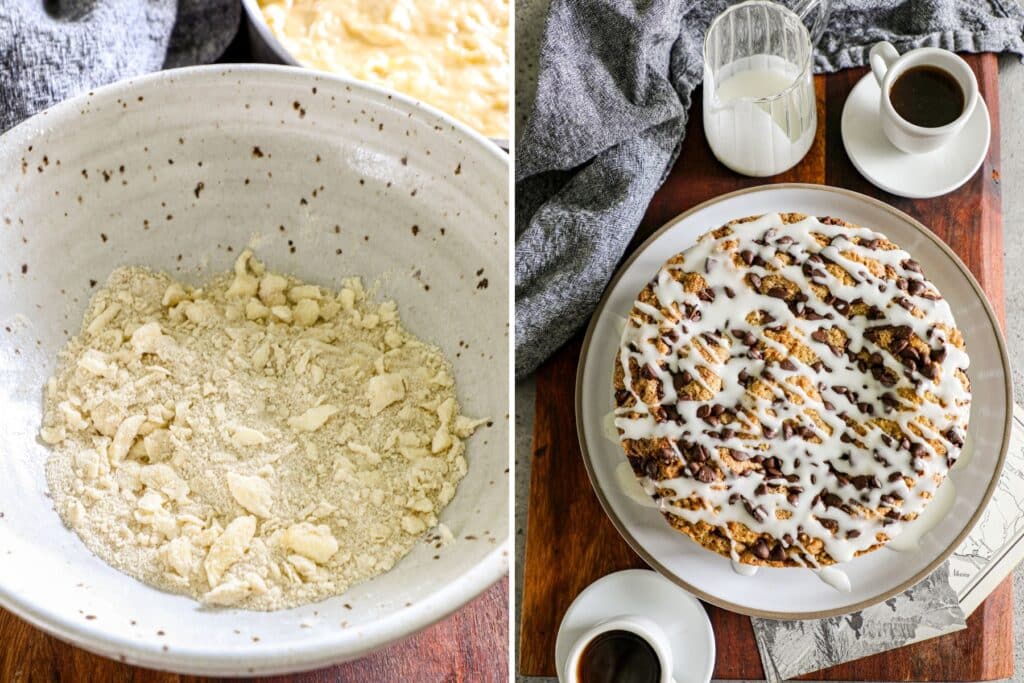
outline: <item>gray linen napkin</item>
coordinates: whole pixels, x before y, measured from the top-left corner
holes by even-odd
[[[517,146],[516,195],[516,376],[524,377],[567,340],[590,316],[652,197],[676,157],[684,131],[692,91],[702,78],[702,39],[710,20],[729,4],[721,0],[552,0],[542,45],[535,103]],[[890,40],[900,51],[926,45],[969,52],[1006,51],[1024,56],[1024,13],[1014,0],[841,0],[834,2],[829,26],[818,46],[815,69],[825,72],[866,64],[867,51],[877,40]]]
[[[221,55],[238,30],[241,4],[236,0],[0,0],[0,133],[37,112],[76,94],[98,86],[161,69],[211,62]]]

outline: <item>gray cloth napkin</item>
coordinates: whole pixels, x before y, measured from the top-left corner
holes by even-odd
[[[241,4],[236,0],[0,0],[0,133],[35,113],[76,94],[109,83],[161,69],[211,62],[220,56],[238,30]]]
[[[702,39],[710,20],[729,4],[721,0],[552,0],[541,51],[536,100],[516,150],[516,375],[520,378],[531,372],[588,319],[636,229],[651,198],[675,160],[684,132],[692,91],[702,78]],[[833,3],[831,18],[816,55],[816,70],[825,72],[866,64],[867,52],[876,41],[891,40],[900,51],[926,45],[969,52],[992,51],[1024,54],[1024,13],[1014,0],[842,0]]]

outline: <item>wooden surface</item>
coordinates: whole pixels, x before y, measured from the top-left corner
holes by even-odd
[[[502,683],[508,680],[508,580],[504,579],[447,619],[393,646],[356,661],[302,674],[259,679],[266,682],[319,683],[408,683],[416,681],[443,683]],[[203,683],[219,680],[243,681],[256,679],[215,679],[164,673],[132,666],[92,654],[43,633],[4,610],[0,610],[0,683],[66,682],[71,683]]]
[[[573,599],[592,581],[617,570],[646,566],[620,538],[592,492],[582,462],[576,435],[574,408],[574,386],[582,333],[558,352],[537,373],[537,401],[526,549],[520,644],[520,674],[554,676],[554,640],[563,614]],[[879,198],[919,219],[947,242],[968,265],[985,290],[998,314],[1003,315],[1002,229],[999,178],[999,144],[997,62],[994,55],[969,56],[993,120],[992,143],[986,163],[963,188],[947,196],[930,200],[907,200],[877,190],[859,175],[845,154],[840,136],[840,116],[847,95],[866,70],[851,70],[816,78],[819,120],[818,135],[807,157],[796,168],[771,179],[744,178],[728,170],[714,159],[702,133],[700,97],[694,102],[679,162],[651,203],[631,249],[670,219],[698,203],[727,192],[768,182],[809,182],[849,188]],[[1013,667],[1012,602],[1010,581],[1006,580],[970,618],[966,630],[808,675],[811,680],[896,680],[969,681],[1010,677]],[[749,618],[707,606],[717,639],[716,678],[761,679],[763,673]]]

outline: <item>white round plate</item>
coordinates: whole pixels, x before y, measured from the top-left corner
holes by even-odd
[[[412,100],[363,84],[289,67],[231,66],[167,71],[97,90],[54,107],[11,130],[0,143],[0,390],[0,605],[62,639],[101,654],[154,668],[215,675],[269,674],[314,668],[366,654],[443,618],[499,579],[507,571],[508,491],[508,157],[475,132]],[[300,608],[269,613],[203,608],[190,599],[157,591],[108,567],[62,525],[48,497],[43,465],[50,451],[37,441],[43,387],[69,334],[77,333],[89,296],[118,264],[142,264],[196,283],[227,269],[248,243],[271,268],[334,289],[346,275],[359,275],[395,302],[412,332],[441,346],[454,366],[460,400],[467,414],[493,417],[493,424],[467,441],[469,472],[441,517],[458,539],[440,550],[421,542],[393,570],[338,597]]]
[[[713,631],[705,610],[698,600],[653,571],[638,569],[620,571],[606,576],[593,583],[577,596],[564,615],[557,634],[555,657],[559,680],[565,680],[565,668],[571,647],[585,632],[600,623],[620,616],[640,616],[651,620],[662,629],[672,647],[674,667],[673,675],[676,683],[706,683],[711,679],[715,658],[715,641]]]
[[[931,198],[946,194],[958,188],[973,176],[986,158],[991,132],[988,109],[983,99],[979,97],[977,106],[961,131],[940,149],[924,154],[908,154],[896,148],[884,134],[879,117],[880,89],[872,73],[868,73],[853,88],[845,103],[841,119],[841,136],[847,153],[856,169],[872,184],[890,193],[909,198]]]
[[[852,612],[883,600],[922,580],[956,548],[976,522],[995,487],[1008,444],[1012,403],[1007,354],[994,313],[973,277],[959,259],[933,233],[907,215],[877,200],[846,190],[817,185],[777,184],[748,189],[716,198],[672,220],[644,243],[619,271],[608,288],[588,329],[577,374],[576,415],[582,453],[595,493],[621,535],[650,566],[704,600],[736,612],[779,619],[816,618]],[[973,459],[949,475],[957,493],[949,514],[920,539],[920,548],[912,553],[880,549],[841,566],[850,578],[851,592],[839,592],[805,569],[760,568],[754,576],[742,576],[732,570],[730,560],[706,550],[672,529],[656,509],[636,503],[616,480],[616,467],[625,460],[621,446],[604,435],[603,422],[614,406],[611,377],[623,322],[638,293],[667,258],[693,245],[701,234],[737,218],[771,212],[798,212],[818,216],[835,216],[882,232],[912,254],[949,302],[970,354],[973,399],[967,446],[973,445]]]

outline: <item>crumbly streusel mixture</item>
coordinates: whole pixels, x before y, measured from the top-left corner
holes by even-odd
[[[158,588],[191,596],[205,603],[268,610],[290,607],[338,594],[354,584],[389,570],[431,527],[451,539],[436,515],[451,499],[467,468],[463,441],[482,423],[460,415],[450,367],[440,350],[415,338],[402,328],[394,302],[373,303],[357,279],[348,279],[338,293],[269,272],[246,250],[233,270],[197,290],[141,267],[118,268],[90,303],[81,332],[63,350],[59,372],[47,383],[42,439],[54,448],[46,469],[57,511],[93,552],[115,567]]]

